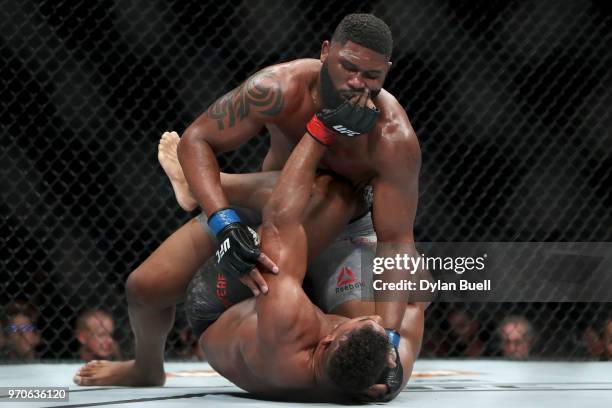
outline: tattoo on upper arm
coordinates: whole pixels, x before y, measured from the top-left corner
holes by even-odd
[[[284,101],[280,82],[274,73],[268,72],[261,72],[251,77],[238,87],[220,98],[210,106],[207,112],[208,116],[217,121],[218,129],[221,130],[235,126],[237,122],[242,120],[249,115],[252,109],[263,115],[272,117],[278,114],[282,111],[284,105]]]

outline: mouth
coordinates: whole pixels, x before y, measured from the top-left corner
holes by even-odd
[[[359,92],[355,91],[346,91],[344,92],[340,92],[340,95],[343,99],[348,100],[357,96],[358,96],[363,93],[363,91]]]

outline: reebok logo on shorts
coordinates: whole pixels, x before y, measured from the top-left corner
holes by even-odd
[[[343,267],[339,272],[335,290],[335,293],[339,293],[356,289],[360,288],[362,286],[355,275],[355,273],[348,267]]]
[[[353,283],[357,281],[357,279],[355,275],[351,269],[347,267],[343,267],[340,271],[337,281],[336,287],[341,286]]]

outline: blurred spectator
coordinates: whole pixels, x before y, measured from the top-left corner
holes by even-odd
[[[600,336],[599,331],[589,325],[584,331],[582,337],[582,342],[586,350],[587,357],[594,359],[602,359],[604,354],[605,349],[603,340]]]
[[[603,329],[603,346],[604,350],[603,355],[605,360],[610,361],[612,360],[612,317],[605,322]]]
[[[5,342],[4,357],[11,360],[21,360],[30,361],[39,358],[39,354],[36,349],[41,342],[41,337],[36,325],[38,318],[38,314],[35,308],[29,303],[22,301],[15,301],[5,307],[6,318],[3,324],[6,335],[4,341]]]
[[[82,360],[89,361],[98,359],[109,360],[121,360],[122,356],[119,350],[117,343],[113,337],[114,326],[114,322],[111,316],[103,310],[97,309],[89,309],[82,312],[77,318],[75,328],[75,336],[80,344],[79,356]]]
[[[191,329],[191,327],[187,327],[180,331],[179,338],[180,357],[187,360],[198,361],[205,361],[206,359],[204,352],[199,345],[199,339],[195,335]]]
[[[5,343],[4,328],[3,323],[4,322],[0,321],[0,360],[7,360]]]
[[[502,356],[510,359],[523,360],[528,358],[535,338],[533,326],[526,318],[519,316],[510,316],[503,320],[498,329],[498,333],[500,341],[500,347]]]
[[[467,312],[462,310],[455,310],[450,313],[448,319],[450,326],[450,341],[454,344],[449,356],[474,357],[484,356],[485,352],[485,346],[479,337],[480,327],[480,323]]]

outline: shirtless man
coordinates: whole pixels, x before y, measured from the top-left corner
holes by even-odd
[[[420,167],[420,151],[417,138],[404,110],[395,98],[382,87],[390,66],[392,43],[390,30],[382,21],[371,15],[346,16],[336,29],[331,42],[323,41],[320,60],[302,59],[266,68],[253,75],[240,86],[219,99],[187,128],[178,147],[179,159],[191,192],[206,214],[214,217],[231,206],[221,186],[216,155],[235,148],[255,136],[264,125],[270,134],[270,149],[263,162],[263,170],[279,170],[316,113],[339,106],[347,99],[367,89],[380,113],[375,125],[368,133],[355,138],[345,134],[338,137],[322,158],[320,166],[359,187],[369,185],[373,187],[372,220],[378,243],[377,257],[390,257],[406,253],[415,256],[413,225],[418,199],[418,174]],[[310,273],[315,289],[315,301],[323,310],[350,317],[375,314],[383,317],[385,327],[400,329],[407,312],[406,302],[398,301],[363,302],[359,289],[342,298],[326,293],[335,289],[336,273],[315,266]],[[426,303],[408,305],[413,323],[411,330],[418,333]],[[418,343],[407,345],[404,380],[409,377]],[[406,271],[391,270],[380,276],[388,282],[397,282],[406,277]],[[250,274],[252,281],[262,292],[266,291],[265,282],[255,268]],[[362,281],[359,267],[350,267],[358,282]],[[241,273],[247,272],[250,257],[244,255],[245,266]]]
[[[197,273],[189,288],[186,304],[189,319],[197,336],[201,333],[200,342],[213,368],[238,386],[250,392],[269,397],[288,399],[316,394],[317,399],[359,395],[376,383],[388,363],[390,348],[386,333],[379,315],[353,319],[325,314],[310,301],[301,286],[307,267],[308,235],[333,236],[346,224],[357,206],[350,186],[342,187],[328,175],[316,179],[317,191],[312,194],[316,165],[326,150],[325,146],[306,134],[296,147],[286,163],[275,188],[263,212],[263,222],[260,229],[261,247],[279,267],[281,273],[268,275],[266,281],[269,288],[267,294],[243,300],[226,310],[222,303],[214,301],[216,286],[215,277],[222,272],[220,257],[213,257]],[[230,275],[224,288],[233,292]],[[234,285],[244,288],[236,278]]]
[[[373,185],[373,216],[361,218],[352,224],[356,235],[346,234],[345,239],[377,236],[379,242],[387,243],[379,256],[392,256],[396,253],[414,253],[413,222],[417,206],[420,151],[416,137],[405,112],[394,97],[381,88],[390,65],[391,37],[387,26],[375,17],[367,15],[350,15],[338,27],[331,42],[324,41],[320,60],[298,60],[270,67],[255,74],[239,87],[219,99],[185,131],[179,152],[185,175],[197,202],[211,215],[231,204],[263,206],[258,195],[245,196],[238,177],[245,175],[220,175],[215,154],[235,148],[253,136],[265,125],[271,136],[271,146],[262,166],[265,171],[280,169],[315,113],[326,107],[333,107],[367,88],[380,113],[373,130],[356,138],[339,138],[324,155],[320,165],[358,186]],[[173,323],[175,304],[183,298],[187,286],[196,270],[215,250],[215,246],[195,219],[176,232],[136,270],[129,277],[127,287],[131,321],[136,339],[136,359],[118,364],[99,362],[84,367],[74,379],[81,384],[155,385],[164,383],[163,354],[166,336]],[[326,311],[350,317],[378,314],[384,318],[384,326],[398,330],[402,336],[399,349],[404,372],[402,386],[408,379],[422,339],[424,304],[407,304],[403,302],[363,302],[358,288],[333,293],[338,271],[343,265],[324,265],[312,278],[322,286],[315,287],[316,303]],[[251,284],[266,293],[266,282],[254,270]],[[383,276],[390,281],[402,279],[401,272],[387,271]],[[360,256],[357,249],[344,257],[344,262],[352,262]],[[360,282],[359,267],[354,267],[355,281]],[[271,187],[263,179],[261,188]],[[191,272],[178,275],[175,270]],[[232,194],[243,203],[230,199]]]

